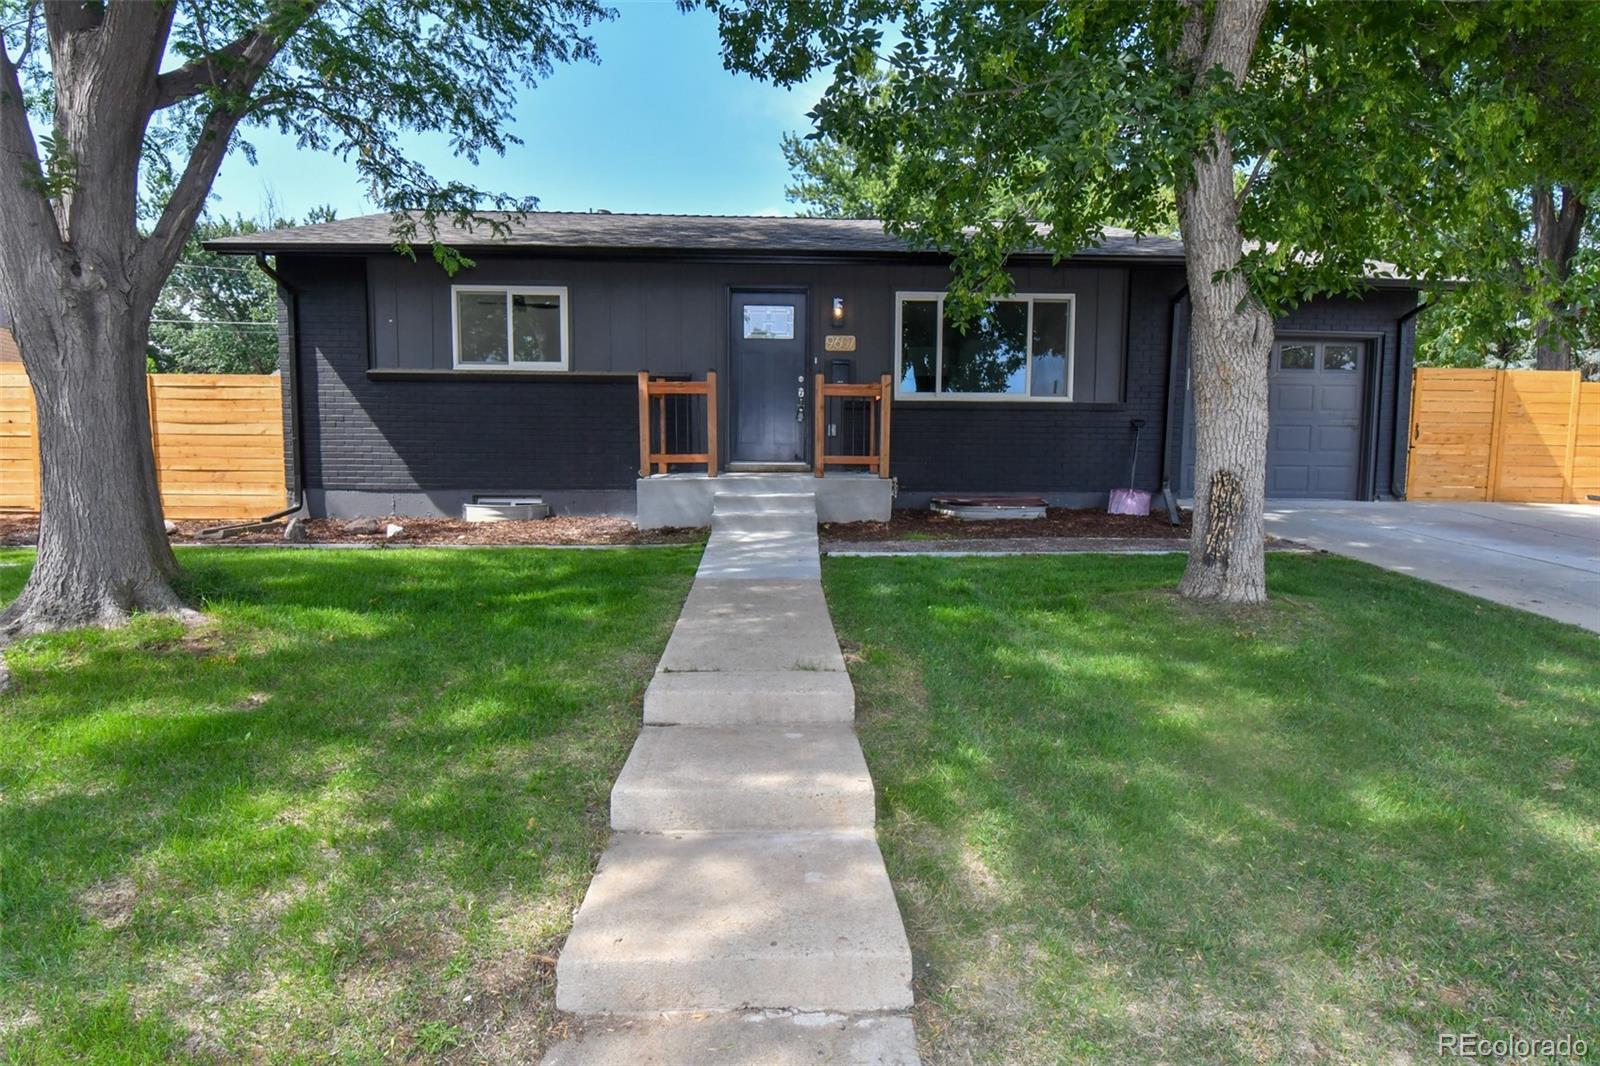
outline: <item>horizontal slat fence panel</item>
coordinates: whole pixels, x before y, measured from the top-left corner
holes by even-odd
[[[37,436],[35,430],[34,402],[30,385],[19,364],[0,364],[0,510],[36,510],[38,506],[39,473]]]
[[[153,441],[163,512],[168,519],[222,520],[245,519],[280,510],[286,503],[281,383],[276,375],[149,375],[148,386]],[[0,366],[0,509],[37,510],[39,477],[31,392],[19,365]]]
[[[1514,502],[1589,502],[1589,494],[1600,494],[1600,383],[1583,383],[1578,372],[1418,368],[1414,373],[1407,496],[1415,500],[1484,500]]]

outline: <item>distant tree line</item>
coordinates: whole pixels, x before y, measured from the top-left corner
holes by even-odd
[[[162,373],[257,374],[273,373],[278,363],[276,286],[250,258],[207,251],[202,245],[209,240],[297,224],[293,218],[276,217],[261,221],[240,217],[204,217],[197,223],[157,299],[151,317],[147,347],[149,370]],[[335,213],[331,207],[314,208],[307,216],[307,223],[333,220]]]

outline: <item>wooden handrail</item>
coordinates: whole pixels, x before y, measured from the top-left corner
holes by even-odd
[[[682,464],[705,465],[708,477],[716,477],[718,470],[718,429],[716,371],[708,371],[705,381],[681,381],[651,380],[649,371],[638,371],[640,465],[640,477],[650,477],[652,466],[658,474],[666,474],[670,466]],[[706,396],[706,451],[676,453],[667,451],[666,428],[666,396]],[[656,447],[652,448],[651,398],[656,398]]]
[[[876,384],[839,384],[826,382],[822,374],[815,375],[814,463],[814,476],[823,478],[827,465],[874,467],[879,478],[889,478],[893,378],[885,373]],[[870,440],[868,453],[861,455],[829,455],[826,451],[827,400],[835,398],[868,399],[875,407],[869,430]]]

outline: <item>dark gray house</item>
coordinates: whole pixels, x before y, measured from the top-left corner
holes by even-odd
[[[634,513],[650,483],[703,481],[710,448],[719,472],[811,469],[818,456],[888,451],[882,499],[917,507],[936,494],[1031,493],[1065,504],[1096,505],[1127,479],[1135,419],[1144,420],[1137,487],[1190,493],[1185,277],[1179,241],[1108,230],[1101,244],[1055,266],[1045,254],[1014,257],[1015,291],[964,333],[945,320],[942,296],[950,278],[947,257],[911,249],[867,220],[533,213],[497,237],[462,232],[454,243],[476,263],[450,278],[423,249],[414,261],[395,253],[387,214],[214,240],[212,250],[275,256],[292,493],[303,492],[313,514],[454,514],[473,498],[540,496],[558,511]],[[1372,499],[1402,487],[1416,284],[1377,278],[1364,298],[1315,300],[1281,321],[1272,359],[1268,496]],[[816,403],[817,374],[828,382],[887,383],[891,421],[861,395]],[[641,396],[640,371],[667,381],[715,381],[714,426],[705,395]],[[873,459],[826,476],[842,490],[878,471]],[[656,452],[705,455],[696,466],[654,463]]]

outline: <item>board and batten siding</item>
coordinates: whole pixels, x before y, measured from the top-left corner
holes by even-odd
[[[715,263],[483,257],[452,280],[433,262],[389,256],[366,259],[374,370],[447,370],[452,368],[451,285],[561,286],[567,290],[572,372],[635,372],[702,377],[710,369],[727,374],[727,296],[732,289],[795,289],[810,292],[810,332],[817,370],[835,357],[852,358],[855,381],[871,381],[893,371],[895,293],[945,290],[951,275],[944,266],[891,262],[808,264]],[[1127,267],[1020,266],[1012,270],[1018,292],[1073,293],[1076,298],[1075,346],[1078,398],[1092,403],[1120,401],[1128,276]],[[855,335],[857,351],[836,356],[822,351],[823,338],[832,332]],[[834,297],[845,299],[847,323],[836,330],[827,319]]]

